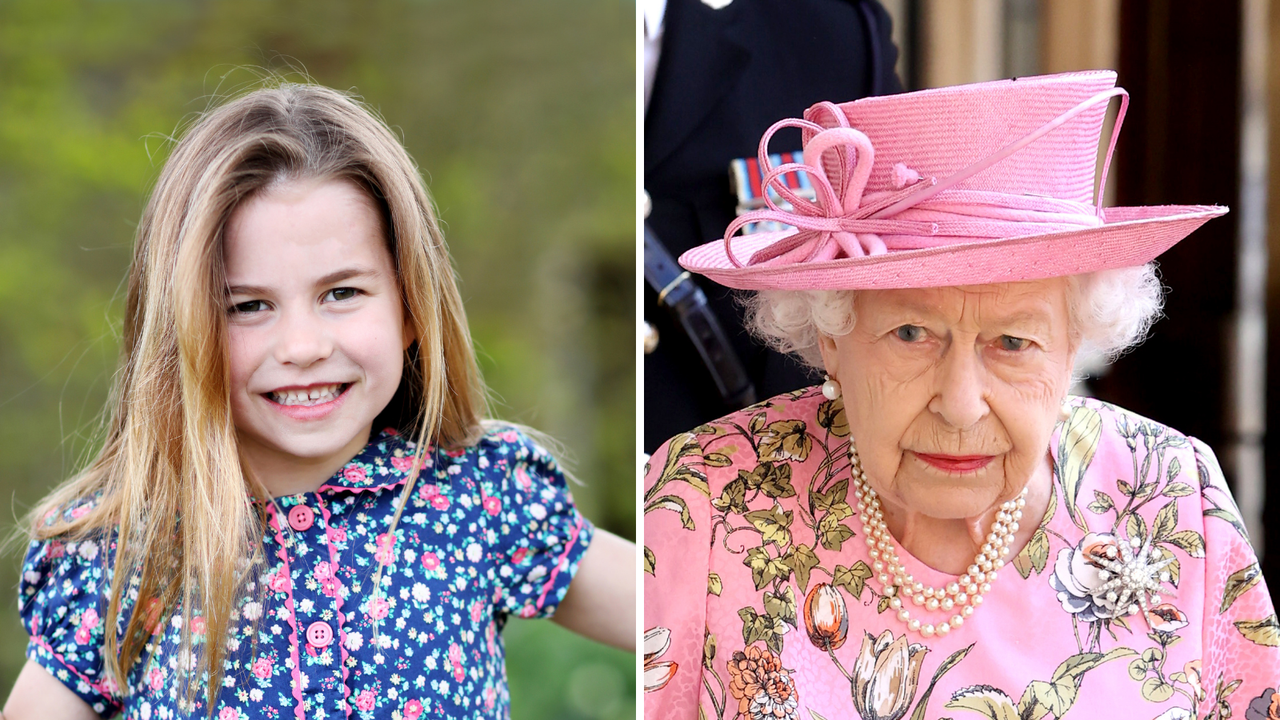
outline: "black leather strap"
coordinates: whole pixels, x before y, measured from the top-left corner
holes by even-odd
[[[709,371],[726,406],[735,409],[755,403],[756,391],[709,305],[703,291],[677,263],[646,222],[644,228],[644,268],[646,283],[658,293],[659,304],[667,308],[688,336]]]

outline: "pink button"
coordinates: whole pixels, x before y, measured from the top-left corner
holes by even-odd
[[[312,527],[314,519],[314,513],[308,506],[299,505],[292,508],[288,514],[288,519],[290,524],[293,529],[300,532],[305,531]]]
[[[318,621],[311,624],[306,631],[306,636],[309,643],[313,646],[320,648],[326,647],[332,642],[333,636],[333,632],[331,626],[327,623],[322,621]]]

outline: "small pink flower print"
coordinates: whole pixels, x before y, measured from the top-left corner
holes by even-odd
[[[375,542],[376,546],[380,548],[391,548],[394,544],[394,539],[389,533],[384,533],[377,536]]]
[[[404,720],[417,720],[421,715],[423,711],[422,703],[416,699],[406,701],[403,711]]]
[[[333,572],[332,567],[329,562],[325,561],[318,562],[313,572],[314,579],[321,581],[333,578]]]
[[[367,482],[368,478],[366,471],[362,467],[356,466],[345,468],[343,474],[344,478],[348,481],[355,484],[363,484]]]
[[[196,635],[202,635],[205,633],[206,625],[205,619],[201,616],[193,616],[190,623],[191,632]]]
[[[438,556],[434,552],[428,551],[423,553],[422,558],[422,565],[429,571],[437,570],[440,566],[440,561]]]
[[[385,599],[381,597],[376,597],[369,601],[369,615],[373,618],[379,620],[386,618],[389,612],[389,602]]]
[[[418,495],[425,499],[429,499],[438,496],[440,493],[437,485],[430,483],[419,486]]]
[[[526,619],[531,618],[535,616],[537,611],[533,606],[526,606],[520,611],[519,616]]]
[[[266,679],[270,677],[272,673],[271,663],[266,658],[260,657],[252,664],[252,671],[255,676],[261,679]]]
[[[464,456],[466,452],[465,449],[453,449],[451,450],[446,450],[444,451],[447,456],[451,458],[459,458]]]
[[[513,430],[507,430],[499,433],[498,438],[506,442],[513,443],[518,441],[519,437],[517,432]]]
[[[528,554],[527,548],[521,547],[514,552],[512,556],[512,563],[517,565],[523,562],[526,558]]]
[[[447,510],[450,504],[448,498],[443,495],[437,495],[432,497],[430,502],[433,508],[440,511]]]
[[[413,467],[413,459],[410,457],[391,457],[391,463],[394,469],[400,472],[405,473],[409,472]]]
[[[375,559],[378,563],[385,566],[391,564],[393,560],[393,554],[391,548],[382,548],[374,552]]]
[[[491,687],[487,687],[485,690],[483,695],[484,699],[484,705],[487,711],[493,708],[496,701],[496,691]]]
[[[475,602],[471,608],[471,617],[473,622],[479,622],[483,614],[483,605],[479,602]]]
[[[347,540],[347,533],[344,527],[334,528],[330,527],[327,531],[327,535],[330,541],[336,543],[345,543]]]
[[[164,678],[164,674],[162,670],[158,668],[152,668],[148,673],[147,677],[148,685],[152,691],[157,691],[163,686]]]
[[[290,586],[290,579],[287,573],[281,567],[280,571],[272,575],[268,582],[270,589],[274,592],[285,592]]]
[[[485,511],[492,516],[498,515],[501,511],[502,506],[501,502],[498,498],[491,496],[485,496],[482,501],[482,505]]]
[[[238,709],[229,707],[224,707],[219,714],[219,720],[239,720],[240,716]]]
[[[514,474],[518,482],[523,489],[527,491],[532,488],[532,481],[524,466],[516,467]]]
[[[461,647],[455,643],[451,643],[448,653],[448,658],[453,665],[459,664],[461,656]]]
[[[355,699],[355,703],[358,709],[365,712],[371,711],[374,707],[375,703],[375,697],[372,691],[367,689],[360,692]]]
[[[329,597],[337,597],[340,586],[336,578],[328,578],[328,579],[321,581],[321,590],[323,594]]]
[[[80,625],[91,629],[96,628],[100,622],[99,614],[92,607],[82,612]]]
[[[51,559],[55,559],[63,557],[65,554],[65,545],[60,542],[50,542],[48,553]]]
[[[118,690],[118,686],[114,680],[108,677],[102,681],[102,688],[109,694],[115,694]]]
[[[91,639],[91,630],[83,625],[78,628],[74,634],[74,638],[77,644],[85,645],[89,643]]]
[[[77,507],[72,510],[71,514],[73,518],[78,519],[84,516],[89,513],[91,508],[86,505],[82,505]]]
[[[465,675],[461,664],[455,664],[453,667],[453,675],[456,681],[461,683],[464,679]]]

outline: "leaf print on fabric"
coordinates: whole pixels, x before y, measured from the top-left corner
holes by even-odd
[[[878,638],[865,631],[860,651],[852,670],[852,698],[855,709],[863,720],[899,720],[906,715],[915,695],[922,666],[928,650],[923,644],[909,643],[905,633],[894,639],[891,630],[885,630]]]
[[[1061,480],[1065,497],[1065,503],[1070,519],[1082,530],[1089,530],[1076,510],[1078,489],[1097,449],[1102,427],[1101,417],[1097,410],[1081,405],[1073,408],[1060,436],[1058,459],[1060,464],[1058,476]]]
[[[947,709],[972,711],[992,720],[1020,720],[1020,716],[1011,699],[1005,692],[988,685],[975,685],[957,691],[945,706]]]
[[[1271,647],[1280,646],[1280,625],[1275,614],[1262,619],[1250,621],[1244,620],[1234,622],[1235,626],[1245,638],[1256,644]]]
[[[1262,578],[1259,564],[1255,562],[1246,567],[1231,574],[1226,580],[1223,598],[1219,611],[1224,614],[1241,595],[1256,585]]]
[[[976,643],[956,651],[940,664],[926,690],[922,694],[910,719],[914,720],[925,720],[928,702],[939,680],[951,669],[967,656]]]
[[[742,651],[734,652],[728,663],[728,670],[730,678],[729,691],[738,702],[738,714],[754,720],[793,720],[797,718],[798,698],[793,680],[789,671],[783,668],[780,659],[771,651],[754,646],[748,646]]]
[[[812,449],[812,442],[806,431],[806,424],[799,420],[780,420],[769,424],[761,431],[756,433],[758,438],[757,450],[760,461],[773,461],[777,462],[793,460],[804,463]]]
[[[829,431],[835,437],[849,437],[850,431],[842,399],[838,398],[834,400],[828,400],[819,405],[817,416],[819,426]]]

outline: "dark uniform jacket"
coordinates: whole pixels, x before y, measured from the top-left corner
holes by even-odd
[[[647,222],[672,255],[721,236],[734,215],[735,201],[728,179],[729,161],[741,157],[754,157],[761,135],[775,120],[801,116],[810,105],[823,100],[845,102],[869,95],[899,92],[902,88],[894,72],[897,51],[890,38],[890,18],[875,0],[737,0],[717,11],[699,0],[667,0],[660,58],[645,119],[644,183],[653,207]],[[725,406],[703,361],[666,309],[657,306],[657,293],[646,286],[645,319],[658,330],[658,347],[644,359],[645,415],[645,450],[649,453],[667,438],[739,408]],[[742,313],[729,290],[696,276],[762,399],[812,383],[815,378],[795,360],[766,349],[751,339],[743,328]],[[787,130],[775,134],[770,151],[785,152],[800,149],[799,131]]]

